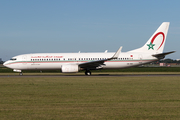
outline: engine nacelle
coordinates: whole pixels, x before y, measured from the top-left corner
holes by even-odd
[[[17,72],[23,72],[20,70],[15,69],[12,71]]]
[[[78,72],[79,70],[79,66],[78,65],[68,64],[66,65],[62,65],[61,70],[63,73],[67,73]]]

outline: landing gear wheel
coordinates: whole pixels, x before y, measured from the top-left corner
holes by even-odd
[[[24,74],[22,72],[18,74],[21,76]]]
[[[91,72],[89,71],[85,71],[85,75],[86,75],[90,76],[91,74]]]

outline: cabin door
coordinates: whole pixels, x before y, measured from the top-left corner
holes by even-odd
[[[27,56],[22,56],[22,64],[25,65],[27,64]]]

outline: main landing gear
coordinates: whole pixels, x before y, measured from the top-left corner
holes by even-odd
[[[92,73],[88,70],[86,70],[85,72],[85,76],[86,75],[90,76],[91,74]]]
[[[20,71],[19,76],[23,76],[23,73],[21,72]]]

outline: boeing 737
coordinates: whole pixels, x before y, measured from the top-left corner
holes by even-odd
[[[61,70],[62,73],[75,73],[80,71],[83,70],[85,71],[85,75],[91,75],[91,70],[104,69],[116,69],[132,67],[141,65],[156,61],[162,59],[167,55],[175,52],[176,51],[166,52],[164,53],[163,51],[166,39],[169,26],[170,22],[163,22],[160,26],[145,44],[141,47],[137,49],[126,52],[121,52],[122,47],[119,48],[116,53],[106,51],[102,53],[49,53],[45,53],[25,54],[16,56],[5,62],[3,65],[9,68],[13,69],[14,72],[20,72],[20,75],[23,75],[22,71],[25,70]]]

